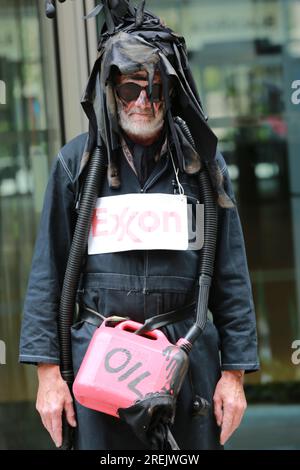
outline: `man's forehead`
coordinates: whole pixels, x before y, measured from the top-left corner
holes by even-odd
[[[118,83],[123,83],[129,81],[148,81],[148,76],[146,71],[142,70],[129,74],[120,74],[117,79]],[[154,81],[157,82],[155,83],[163,81],[161,79],[161,75],[159,71],[156,71],[154,77]]]

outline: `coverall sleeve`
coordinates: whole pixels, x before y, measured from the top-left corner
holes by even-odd
[[[257,338],[255,312],[242,229],[237,207],[232,208],[219,208],[219,220],[216,259],[213,279],[209,299],[209,308],[213,316],[214,323],[218,331],[220,339],[221,370],[243,370],[247,372],[259,370],[259,361],[257,351]],[[227,193],[236,204],[232,185],[226,164],[222,155],[218,151],[217,160],[224,177],[224,186]]]
[[[50,175],[45,194],[43,207],[32,262],[31,270],[25,299],[20,341],[20,351],[19,362],[35,364],[41,362],[46,363],[59,364],[60,360],[57,326],[57,320],[60,295],[74,228],[76,212],[74,206],[75,197],[73,189],[72,176],[66,165],[61,154],[59,154],[52,166]]]

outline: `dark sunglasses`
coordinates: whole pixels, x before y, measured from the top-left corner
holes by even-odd
[[[145,90],[149,99],[148,90],[148,85],[144,87],[141,86],[136,83],[132,82],[128,82],[117,86],[116,88],[119,98],[127,102],[136,101],[140,95],[143,89]],[[153,84],[152,89],[152,96],[153,102],[158,102],[162,100],[162,84]]]

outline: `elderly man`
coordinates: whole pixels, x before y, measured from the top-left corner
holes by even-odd
[[[174,122],[174,112],[180,108],[183,93],[174,62],[166,62],[162,42],[159,49],[144,43],[149,37],[149,23],[153,24],[156,40],[160,31],[166,31],[153,15],[144,13],[145,33],[139,37],[143,24],[140,19],[136,31],[118,33],[102,41],[99,54],[83,100],[85,110],[92,124],[89,134],[77,137],[61,150],[53,166],[46,193],[25,304],[20,357],[21,362],[38,364],[39,387],[36,405],[44,424],[58,448],[62,443],[62,415],[64,411],[68,422],[75,430],[75,448],[112,450],[149,448],[139,440],[126,423],[114,417],[86,408],[73,399],[60,371],[60,356],[57,332],[57,316],[64,274],[75,225],[77,204],[87,162],[99,130],[108,155],[107,179],[97,193],[98,198],[142,194],[176,194],[182,188],[191,201],[199,201],[199,174],[201,158]],[[181,449],[220,449],[240,424],[246,407],[243,385],[244,372],[258,370],[255,317],[242,233],[231,184],[224,159],[218,151],[214,151],[212,161],[207,163],[218,203],[219,221],[216,258],[208,305],[214,321],[208,321],[204,331],[190,354],[190,366],[177,400],[173,434]],[[105,317],[113,315],[127,316],[141,323],[153,316],[189,305],[196,298],[199,251],[156,249],[122,251],[112,248],[110,252],[87,251],[77,294],[79,304],[88,307],[91,316],[80,314],[72,328],[73,367],[76,375],[92,337],[97,327],[92,317],[98,313]],[[165,327],[165,332],[173,342],[184,335],[194,322],[192,307],[189,316]],[[198,121],[200,135],[193,133],[196,148],[200,150],[211,144],[201,143],[201,137],[210,135],[210,130],[203,119]],[[213,404],[207,415],[197,413],[195,404],[200,395]],[[200,110],[191,102],[183,107],[182,116],[186,118],[189,105],[191,116]],[[188,125],[197,129],[197,119],[192,117]],[[171,40],[179,40],[167,29]]]

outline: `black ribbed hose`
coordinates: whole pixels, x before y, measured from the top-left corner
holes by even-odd
[[[197,315],[195,323],[188,332],[184,339],[191,346],[181,346],[189,352],[192,345],[203,331],[207,321],[207,316],[209,292],[214,269],[216,247],[218,220],[218,209],[208,172],[205,165],[199,174],[200,199],[204,206],[204,245],[200,251],[199,268],[199,287],[197,307]],[[194,141],[189,129],[185,122],[181,118],[176,117],[176,121],[180,126],[186,136],[193,147],[195,147]]]
[[[74,377],[72,361],[71,334],[70,330],[73,322],[74,310],[76,299],[76,295],[78,287],[84,255],[86,250],[93,211],[95,206],[99,191],[106,173],[106,157],[105,153],[101,147],[97,147],[92,155],[81,197],[78,217],[73,237],[65,274],[62,290],[60,304],[58,322],[58,330],[60,346],[60,368],[62,377],[67,383],[71,393]],[[72,430],[63,416],[63,444],[61,448],[64,450],[72,448]]]

